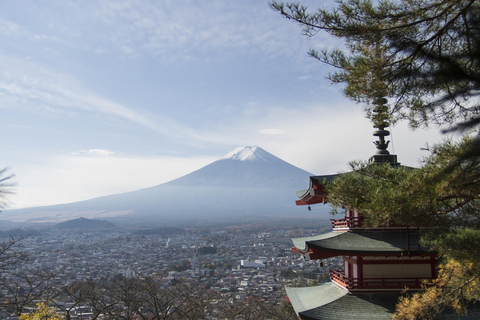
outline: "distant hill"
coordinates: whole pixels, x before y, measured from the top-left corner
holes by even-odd
[[[308,188],[309,178],[312,174],[278,158],[257,146],[238,148],[215,162],[182,177],[160,185],[131,192],[96,198],[90,200],[66,204],[4,211],[4,219],[22,219],[26,222],[58,222],[80,217],[108,220],[119,225],[132,225],[155,227],[159,225],[166,226],[182,226],[193,223],[221,223],[234,220],[238,222],[244,219],[279,219],[283,218],[294,219],[306,218],[319,219],[319,214],[326,219],[328,218],[328,206],[319,206],[316,212],[308,212],[305,207],[295,206],[296,191]]]
[[[37,230],[27,229],[22,229],[16,228],[18,229],[14,229],[6,231],[0,231],[0,238],[11,238],[9,237],[19,238],[31,236],[38,236],[42,234]]]
[[[54,229],[82,229],[86,230],[101,229],[105,229],[116,228],[115,224],[107,221],[99,220],[94,220],[88,219],[81,217],[83,218],[79,218],[63,222],[57,224],[52,227]]]

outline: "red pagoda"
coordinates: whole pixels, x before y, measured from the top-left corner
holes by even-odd
[[[342,219],[332,219],[333,231],[313,237],[292,239],[294,246],[293,251],[302,254],[306,260],[326,259],[339,256],[343,257],[343,269],[330,272],[331,281],[317,286],[304,288],[292,287],[286,288],[288,298],[299,318],[304,320],[319,319],[391,319],[398,299],[404,290],[420,290],[423,280],[436,278],[437,253],[419,244],[419,229],[406,226],[394,226],[379,228],[366,228],[362,222],[362,216],[356,209],[347,209]],[[325,182],[335,179],[337,175],[311,176],[309,189],[297,192],[298,198],[296,205],[310,205],[328,202]],[[370,164],[388,163],[395,167],[399,166],[396,155],[392,155],[387,151],[388,143],[384,138],[390,134],[385,128],[389,124],[381,120],[373,134],[379,138],[375,143],[378,152],[370,159]],[[386,103],[382,98],[382,104]]]

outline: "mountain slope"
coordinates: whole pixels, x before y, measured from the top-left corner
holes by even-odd
[[[225,219],[235,217],[285,215],[293,216],[300,209],[295,206],[295,191],[306,188],[311,174],[278,158],[258,146],[238,148],[224,157],[198,170],[179,178],[160,185],[131,192],[92,199],[74,203],[17,210],[17,216],[22,215],[30,220],[43,221],[59,221],[72,219],[81,216],[91,218],[113,219],[118,225],[119,221],[126,223],[145,222],[157,223],[178,220]]]
[[[56,229],[81,229],[85,230],[100,229],[104,229],[115,228],[115,225],[110,222],[101,220],[94,220],[83,218],[78,218],[71,220],[65,221],[55,225],[51,228]]]
[[[166,183],[167,185],[176,186],[211,186],[234,187],[257,188],[276,187],[285,189],[306,184],[305,177],[309,177],[311,174],[280,159],[269,153],[257,146],[245,147],[236,149],[222,158],[200,169],[175,180]]]

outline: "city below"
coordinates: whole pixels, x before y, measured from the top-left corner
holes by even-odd
[[[68,296],[67,292],[78,283],[114,283],[116,279],[134,279],[155,281],[161,288],[168,288],[180,283],[187,287],[201,288],[203,294],[208,294],[209,298],[205,316],[215,320],[214,314],[219,311],[217,305],[226,306],[245,301],[261,302],[270,308],[281,306],[285,300],[285,286],[309,286],[328,279],[330,269],[337,269],[340,262],[337,258],[321,261],[307,261],[291,251],[291,238],[311,236],[330,229],[329,221],[301,221],[294,225],[290,223],[262,223],[217,227],[139,229],[118,228],[102,229],[57,229],[51,228],[35,232],[18,242],[27,260],[18,262],[13,267],[2,272],[2,285],[0,293],[3,301],[42,300],[48,298],[45,292],[48,283],[48,294],[55,297],[48,302],[60,313],[68,315],[69,319],[107,319],[95,314],[91,303],[76,301],[74,295]],[[19,307],[7,302],[0,317],[4,319],[17,319]],[[36,276],[44,272],[44,277]]]

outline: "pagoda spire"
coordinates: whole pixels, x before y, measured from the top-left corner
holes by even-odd
[[[385,78],[384,73],[385,58],[381,43],[381,36],[379,33],[374,35],[375,39],[374,45],[372,49],[374,58],[372,62],[372,82],[373,94],[372,99],[373,104],[372,115],[373,127],[377,129],[373,133],[374,137],[378,137],[378,141],[374,141],[377,151],[369,160],[369,162],[374,164],[389,163],[393,166],[399,165],[397,162],[397,156],[389,153],[387,149],[390,141],[384,139],[390,135],[390,131],[386,130],[390,125],[389,121],[390,115],[388,104],[388,100],[384,97],[389,93],[387,87],[384,81]]]
[[[370,158],[369,162],[376,164],[385,163],[389,163],[394,166],[398,165],[397,160],[397,156],[392,154],[387,150],[390,140],[386,141],[385,137],[387,137],[390,135],[390,131],[386,130],[390,125],[388,121],[389,117],[389,109],[387,104],[388,100],[383,97],[379,97],[374,99],[373,117],[373,127],[377,129],[373,132],[373,136],[378,137],[378,141],[374,141],[377,150],[375,154]]]

